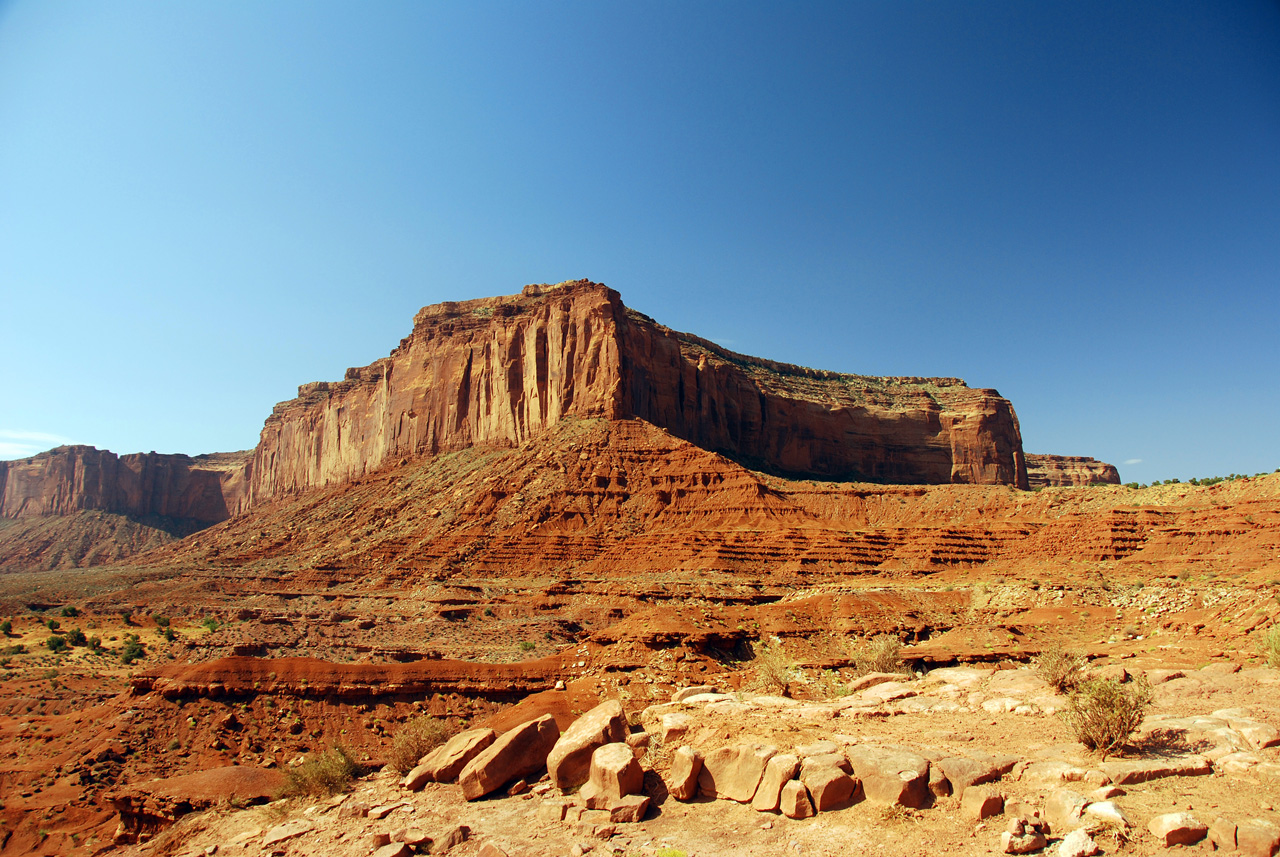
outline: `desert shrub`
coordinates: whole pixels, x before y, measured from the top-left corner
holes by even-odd
[[[66,642],[71,646],[85,646],[87,642],[86,634],[77,626],[66,633]]]
[[[66,638],[57,635],[53,635],[46,639],[45,644],[50,651],[56,654],[64,652],[68,649]]]
[[[344,747],[337,745],[321,753],[307,757],[303,763],[286,771],[286,782],[280,793],[280,797],[315,796],[330,796],[346,791],[359,773],[359,768]]]
[[[895,635],[881,634],[853,650],[852,658],[856,674],[861,675],[876,672],[892,673],[901,671],[903,664],[901,656],[902,643]]]
[[[12,633],[12,621],[6,618],[3,622],[0,622],[0,633],[7,637]]]
[[[849,695],[848,685],[842,679],[839,673],[834,670],[821,670],[811,683],[811,689],[819,698],[824,699],[840,698]]]
[[[60,616],[67,618],[74,618],[79,616],[79,611],[76,607],[68,605],[63,607],[60,612]]]
[[[127,626],[131,626],[133,623],[133,616],[131,611],[127,610],[121,610],[119,614],[123,623]]]
[[[532,651],[536,648],[536,644],[531,641],[520,641],[519,646],[520,650],[524,652],[528,652]]]
[[[166,626],[161,629],[157,629],[157,633],[167,642],[171,642],[175,640],[178,634],[169,626]]]
[[[1109,679],[1096,678],[1080,682],[1069,696],[1062,717],[1081,743],[1090,749],[1106,754],[1123,744],[1138,727],[1152,698],[1151,687],[1145,679],[1125,684]]]
[[[44,624],[45,624],[48,629],[53,632],[57,632],[60,626],[60,622],[56,619],[51,618],[46,620]]]
[[[202,627],[205,627],[207,631],[211,633],[216,631],[220,626],[218,620],[213,617],[207,617],[201,621]]]
[[[155,615],[154,620],[158,628],[167,628],[171,625],[171,620],[169,617],[162,615]]]
[[[1085,656],[1056,644],[1043,649],[1038,657],[1033,662],[1033,668],[1040,677],[1059,692],[1069,692],[1080,682],[1082,669],[1086,662]]]
[[[94,652],[100,651],[102,647],[102,641],[100,637],[96,635],[88,637],[86,644],[89,649]]]
[[[137,634],[126,634],[120,657],[122,663],[128,665],[145,656],[146,652],[144,644],[142,644]]]
[[[390,754],[390,762],[395,769],[402,774],[406,774],[416,766],[421,758],[449,738],[452,733],[446,723],[429,716],[420,716],[411,719],[400,725],[395,734]]]
[[[1271,627],[1263,636],[1260,642],[1260,651],[1269,667],[1280,668],[1280,623]]]
[[[796,679],[798,675],[795,662],[787,655],[780,639],[774,636],[767,641],[762,641],[756,650],[755,658],[751,662],[755,675],[755,687],[760,690],[771,692],[784,691],[790,683]]]

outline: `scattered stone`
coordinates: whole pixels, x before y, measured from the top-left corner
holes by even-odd
[[[470,828],[466,825],[456,825],[431,842],[430,854],[442,854],[466,841],[470,835]]]
[[[516,796],[524,793],[529,790],[529,786],[526,780],[522,779],[517,781],[508,788],[507,793],[510,796]]]
[[[1174,669],[1152,669],[1146,671],[1146,677],[1150,684],[1155,685],[1186,677],[1185,676],[1185,671]]]
[[[937,760],[936,766],[946,778],[954,795],[962,798],[965,791],[969,786],[993,782],[1010,772],[1018,762],[1017,758],[1010,756],[980,756],[976,757],[950,756]]]
[[[792,819],[803,819],[813,817],[815,811],[806,787],[801,781],[793,780],[784,784],[780,797],[780,809],[783,815]]]
[[[594,751],[601,746],[625,741],[628,733],[627,720],[620,701],[612,698],[596,706],[578,718],[558,739],[546,760],[547,770],[553,785],[561,789],[568,789],[580,786],[587,781]]]
[[[847,754],[867,799],[876,803],[894,804],[911,808],[922,808],[927,806],[932,796],[928,787],[929,762],[913,753],[904,750],[862,746],[848,748]]]
[[[631,794],[620,798],[609,805],[610,821],[614,823],[638,823],[643,819],[650,802],[649,796],[637,794]]]
[[[1085,829],[1077,829],[1068,834],[1059,844],[1057,850],[1058,857],[1091,857],[1100,853],[1100,848],[1090,835]]]
[[[839,753],[841,747],[834,742],[829,740],[820,740],[813,743],[800,746],[795,749],[795,754],[803,758],[808,757],[834,753]]]
[[[1103,801],[1122,796],[1126,794],[1125,790],[1115,786],[1107,785],[1099,788],[1090,793],[1089,798],[1092,801]]]
[[[1207,826],[1200,822],[1190,812],[1178,812],[1155,816],[1148,825],[1148,830],[1166,847],[1177,845],[1192,845],[1204,839],[1208,832]]]
[[[426,755],[406,780],[420,769],[427,778],[423,782],[453,782],[469,762],[491,745],[498,737],[493,729],[470,729],[455,735],[444,744]]]
[[[776,748],[770,745],[742,744],[715,750],[705,755],[698,781],[699,791],[704,795],[746,803],[751,801],[762,778],[768,759],[776,754]]]
[[[616,804],[621,798],[639,793],[643,786],[643,772],[630,747],[623,742],[606,744],[597,748],[590,758],[588,780],[579,793],[590,809],[607,809]]]
[[[480,846],[478,853],[478,857],[508,857],[507,853],[491,842],[487,841]]]
[[[413,853],[413,849],[404,843],[400,842],[394,842],[382,846],[373,852],[372,857],[410,857]]]
[[[1219,816],[1209,827],[1208,837],[1217,849],[1232,851],[1236,850],[1237,844],[1237,824],[1224,817]]]
[[[305,820],[295,820],[280,824],[270,830],[263,836],[262,845],[266,847],[270,847],[302,835],[313,829],[312,823]]]
[[[1015,835],[1007,831],[1002,833],[1002,849],[1004,853],[1015,854],[1026,854],[1041,850],[1047,846],[1047,840],[1043,834],[1034,830],[1020,835]]]
[[[807,771],[801,770],[801,780],[807,789],[817,812],[825,812],[842,806],[853,800],[858,783],[838,767],[832,766],[812,767]]]
[[[1050,832],[1056,836],[1062,835],[1070,830],[1083,825],[1083,813],[1088,802],[1085,797],[1069,789],[1055,789],[1046,799],[1044,807],[1044,816]]]
[[[1237,847],[1244,857],[1272,857],[1280,846],[1280,829],[1274,823],[1260,819],[1249,819],[1238,825],[1236,833]]]
[[[856,694],[882,684],[891,682],[900,683],[909,681],[911,677],[903,673],[872,672],[856,678],[847,685],[848,694]]]
[[[547,714],[535,720],[524,723],[501,736],[468,763],[458,776],[466,800],[475,800],[498,789],[505,783],[541,769],[560,735],[553,716]]]
[[[651,736],[646,732],[641,731],[626,735],[625,742],[630,747],[638,758],[643,756],[651,744]]]
[[[391,842],[391,836],[385,832],[376,832],[367,835],[364,839],[363,843],[365,847],[372,851],[383,847]]]
[[[991,817],[1001,814],[1004,810],[1004,796],[984,786],[967,788],[961,801],[961,812],[968,819],[979,822]]]
[[[841,753],[832,752],[804,758],[802,764],[802,776],[804,771],[816,770],[821,768],[834,767],[838,768],[848,775],[853,772],[852,766],[845,755]]]
[[[1084,815],[1092,819],[1117,825],[1127,828],[1132,826],[1129,820],[1115,803],[1109,800],[1089,803],[1084,810]]]
[[[565,820],[566,810],[566,806],[563,802],[557,801],[543,803],[537,807],[537,814],[540,819],[552,822],[559,822]]]
[[[692,721],[688,714],[680,712],[672,712],[661,715],[660,724],[660,732],[664,744],[668,744],[685,736],[688,732],[692,725]]]
[[[800,759],[794,754],[780,754],[770,758],[766,764],[764,775],[751,802],[752,808],[761,812],[774,812],[779,810],[782,788],[794,778],[800,769]]]
[[[415,828],[408,828],[397,832],[392,837],[392,839],[401,842],[414,848],[423,847],[428,847],[432,844],[432,839],[425,831]]]
[[[709,685],[699,685],[681,689],[675,692],[672,697],[672,702],[677,703],[685,702],[691,697],[699,695],[716,693],[717,687]]]
[[[353,818],[362,818],[367,816],[369,810],[369,806],[362,802],[354,801],[345,804],[340,807],[338,811],[338,818],[342,819]]]
[[[673,755],[666,785],[670,796],[681,801],[687,801],[696,796],[703,762],[702,758],[694,749],[687,747],[679,747]]]
[[[375,820],[380,820],[385,818],[396,810],[409,804],[403,801],[400,801],[392,803],[378,806],[368,810],[367,817]]]

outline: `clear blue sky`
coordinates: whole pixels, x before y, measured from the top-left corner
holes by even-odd
[[[199,452],[252,447],[269,409],[306,381],[336,378],[391,351],[426,303],[516,292],[523,284],[587,277],[613,286],[637,310],[745,353],[858,374],[955,375],[1008,396],[1019,411],[1027,451],[1090,455],[1116,463],[1127,481],[1272,470],[1280,465],[1280,15],[1276,2],[777,2],[182,2],[0,1],[0,457],[18,457],[66,440],[119,451]]]

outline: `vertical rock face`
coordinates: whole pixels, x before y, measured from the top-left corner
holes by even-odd
[[[241,510],[247,487],[246,469],[248,453],[229,453],[195,457],[152,453],[121,455],[87,446],[63,446],[24,460],[0,462],[0,517],[17,518],[72,514],[79,511],[96,510],[138,517],[158,516],[205,524],[218,523]]]
[[[442,304],[420,310],[411,333],[389,356],[367,367],[349,370],[343,382],[303,384],[297,399],[278,405],[266,422],[250,468],[249,503],[358,478],[392,460],[483,445],[511,446],[533,439],[565,418],[643,419],[689,441],[762,468],[796,476],[919,483],[1027,484],[1017,419],[1009,402],[992,390],[970,389],[957,379],[875,378],[812,370],[739,355],[689,335],[676,333],[624,307],[617,292],[595,283],[576,281],[552,286],[527,286],[521,295]]]
[[[1112,465],[1088,457],[1026,454],[1028,482],[1031,488],[1072,486],[1084,486],[1092,484],[1120,484],[1120,477],[1117,469]]]

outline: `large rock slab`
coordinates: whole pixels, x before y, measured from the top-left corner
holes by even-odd
[[[858,784],[855,780],[836,766],[809,767],[802,773],[801,778],[805,785],[813,802],[814,808],[819,812],[825,812],[845,805],[853,800]]]
[[[1141,783],[1163,778],[1178,776],[1199,776],[1211,774],[1213,769],[1208,759],[1199,755],[1184,755],[1165,759],[1145,760],[1127,760],[1107,762],[1102,765],[1104,771],[1115,785],[1125,785]]]
[[[753,809],[763,812],[774,812],[779,810],[782,788],[795,777],[800,768],[800,758],[792,754],[780,754],[772,757],[768,760],[762,780],[756,791],[751,804]]]
[[[729,747],[720,748],[705,755],[699,779],[699,790],[704,795],[746,803],[752,800],[761,781],[768,761],[777,751],[772,745],[741,744]]]
[[[697,795],[699,778],[703,762],[701,755],[689,746],[678,748],[674,754],[666,781],[668,792],[675,800],[686,801],[693,799]]]
[[[955,796],[962,799],[966,789],[971,786],[993,782],[1010,772],[1019,760],[1012,756],[992,756],[982,755],[973,757],[959,756],[944,757],[933,763],[947,779]]]
[[[588,780],[593,754],[596,749],[607,744],[624,742],[629,731],[625,713],[620,701],[612,699],[601,703],[581,716],[560,736],[546,761],[547,769],[554,787],[568,789],[582,785]]]
[[[122,786],[107,793],[106,797],[120,816],[120,843],[136,841],[140,834],[154,834],[187,813],[201,811],[230,800],[242,801],[249,804],[262,803],[272,799],[285,783],[285,777],[278,771],[242,766],[227,766],[190,774]]]
[[[1256,818],[1247,820],[1239,824],[1236,830],[1236,847],[1244,857],[1272,857],[1280,847],[1280,830],[1274,822]]]
[[[847,749],[846,755],[853,768],[855,776],[860,780],[866,799],[873,802],[898,805],[913,808],[922,808],[928,805],[932,796],[928,786],[929,762],[920,756],[904,749],[884,748],[858,745]]]
[[[643,783],[643,773],[630,746],[623,741],[599,746],[590,757],[589,778],[580,793],[589,809],[610,809],[623,797],[640,793]]]
[[[509,781],[526,777],[543,767],[560,734],[554,718],[548,714],[517,727],[502,735],[469,762],[458,775],[465,799],[475,800],[496,790]]]
[[[1192,845],[1204,839],[1208,832],[1208,827],[1189,812],[1179,812],[1155,816],[1148,824],[1148,830],[1166,847],[1178,845]]]
[[[497,734],[493,729],[470,729],[453,736],[444,744],[427,754],[413,770],[401,781],[404,787],[415,791],[419,790],[428,782],[452,782],[469,762],[496,740]]]
[[[811,817],[816,813],[804,783],[792,779],[784,785],[780,797],[780,809],[783,815],[792,819],[802,819]]]

